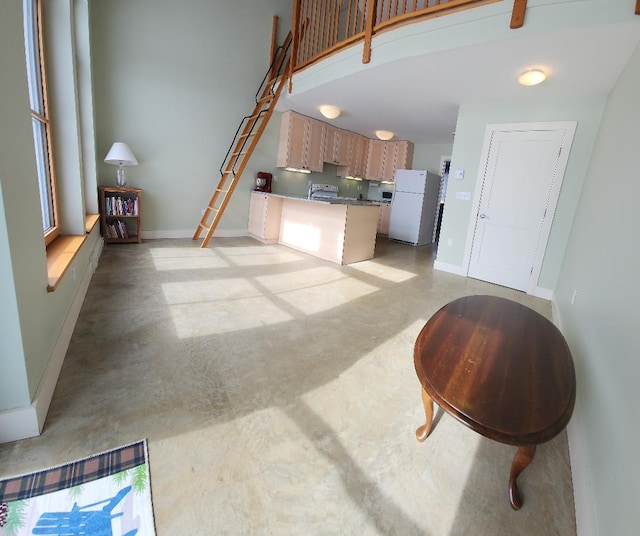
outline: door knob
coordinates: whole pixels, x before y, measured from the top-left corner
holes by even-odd
[[[484,214],[480,214],[479,218],[484,219],[488,219],[488,216],[487,215],[483,213]]]

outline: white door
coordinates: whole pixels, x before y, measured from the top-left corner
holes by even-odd
[[[469,262],[468,276],[534,294],[541,266],[553,216],[562,181],[575,128],[575,123],[552,124],[515,128],[505,125],[488,128],[482,167],[483,172],[479,177],[481,188],[475,215],[475,228]]]

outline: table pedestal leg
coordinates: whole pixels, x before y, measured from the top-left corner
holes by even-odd
[[[536,446],[520,446],[513,460],[510,474],[509,485],[509,492],[510,502],[513,509],[518,510],[520,509],[523,503],[520,493],[517,486],[517,479],[520,474],[531,462],[535,456]]]
[[[426,420],[425,425],[418,427],[415,433],[417,440],[421,442],[425,440],[429,435],[431,431],[432,424],[433,418],[433,401],[425,391],[423,388],[421,391],[423,404],[425,412]]]

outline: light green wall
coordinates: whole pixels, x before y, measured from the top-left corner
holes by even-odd
[[[30,401],[24,357],[24,352],[20,327],[15,286],[11,261],[10,248],[6,226],[3,223],[0,227],[0,316],[3,320],[0,324],[0,340],[2,340],[2,351],[0,361],[2,368],[2,374],[0,374],[0,409],[27,405]],[[0,174],[0,222],[6,222],[6,215],[2,190],[2,174]]]
[[[0,239],[0,276],[3,298],[0,302],[0,313],[3,345],[0,356],[2,371],[0,375],[0,412],[29,405],[42,381],[44,373],[80,283],[67,276],[54,293],[47,292],[46,250],[43,236],[27,88],[23,29],[22,2],[4,2],[0,10],[0,64],[1,68],[0,129],[0,182],[2,193],[2,207],[0,211],[0,225],[3,229]],[[85,273],[88,265],[88,255],[96,240],[95,235],[84,247],[74,262],[78,276]],[[4,334],[9,327],[12,333]]]
[[[453,144],[449,144],[416,144],[414,147],[414,152],[412,169],[425,169],[430,172],[440,175],[440,161],[442,156],[452,156]]]
[[[640,495],[640,482],[637,465],[640,440],[637,411],[640,406],[640,393],[637,384],[640,373],[640,314],[638,310],[640,259],[638,233],[640,226],[638,203],[640,196],[640,155],[638,151],[638,131],[640,123],[640,46],[635,52],[609,98],[582,191],[559,277],[555,296],[562,328],[571,348],[577,371],[577,399],[574,417],[579,426],[585,457],[579,460],[572,456],[574,468],[589,475],[587,482],[575,482],[576,486],[587,488],[593,499],[585,508],[593,510],[595,520],[592,534],[630,534],[638,531],[637,500]],[[577,290],[575,304],[571,304],[573,290]]]
[[[182,231],[195,229],[220,177],[219,169],[242,117],[252,112],[255,92],[268,69],[273,15],[279,15],[279,42],[283,41],[290,28],[292,0],[218,0],[188,0],[181,2],[170,0],[112,0],[92,3],[91,24],[99,183],[105,185],[115,184],[115,168],[101,162],[114,140],[128,143],[141,165],[127,169],[128,184],[144,188],[142,223],[143,231]],[[247,228],[248,202],[256,170],[264,164],[262,158],[257,156],[246,171],[218,228],[222,231]],[[274,152],[264,159],[276,162]]]
[[[478,171],[487,124],[545,121],[578,121],[577,127],[560,195],[538,284],[542,288],[554,290],[578,199],[599,125],[606,97],[602,95],[593,97],[509,103],[505,102],[460,106],[451,164],[451,170],[464,170],[464,180],[453,180],[450,175],[443,219],[440,244],[437,255],[438,262],[460,267],[466,272],[466,268],[463,264],[465,248],[472,237],[467,236],[471,214],[472,202],[455,199],[456,192],[471,192],[472,200],[478,184]],[[454,242],[452,246],[447,245],[449,238]]]

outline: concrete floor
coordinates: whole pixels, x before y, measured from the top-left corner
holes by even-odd
[[[249,238],[215,239],[207,250],[188,240],[156,240],[137,245],[107,245],[87,294],[41,437],[0,445],[0,477],[56,465],[147,437],[158,535],[193,534],[264,535],[571,535],[576,534],[571,476],[566,433],[539,447],[535,459],[518,479],[525,503],[518,513],[509,508],[507,488],[509,471],[515,448],[483,438],[438,410],[432,435],[420,445],[413,434],[424,419],[419,386],[413,367],[413,344],[422,325],[441,305],[468,294],[491,294],[514,299],[550,317],[550,303],[505,288],[432,270],[432,247],[415,248],[379,239],[374,260],[341,267],[277,245],[263,245]]]

